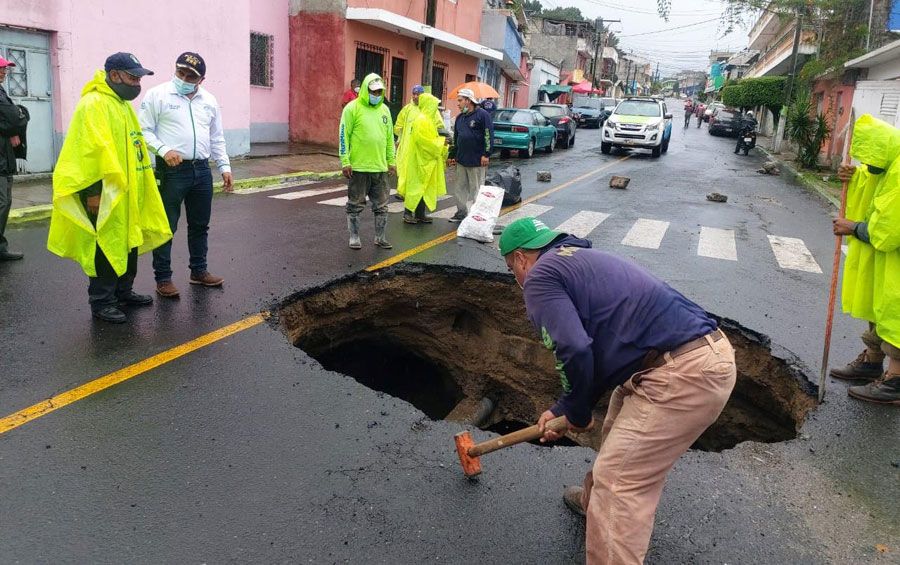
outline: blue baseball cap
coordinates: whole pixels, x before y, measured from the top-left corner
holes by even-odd
[[[415,94],[421,94],[425,92],[425,90],[423,86],[419,85],[415,85],[412,89],[412,93]]]
[[[154,72],[143,67],[137,58],[133,54],[124,52],[119,52],[109,56],[106,60],[104,68],[106,72],[117,70],[123,71],[134,76],[141,77],[147,75],[153,75]]]

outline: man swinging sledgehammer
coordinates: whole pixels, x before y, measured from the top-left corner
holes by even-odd
[[[641,564],[649,546],[655,512],[667,474],[676,461],[720,415],[737,379],[733,347],[705,310],[642,268],[615,255],[592,249],[589,241],[552,230],[535,218],[524,218],[511,223],[500,236],[500,251],[523,291],[528,316],[541,335],[544,345],[554,352],[564,392],[557,402],[537,420],[540,427],[558,416],[566,416],[570,431],[578,432],[593,427],[593,408],[607,389],[614,388],[602,429],[602,444],[592,471],[585,476],[584,487],[568,487],[563,497],[570,509],[587,516],[586,549],[588,564]],[[547,429],[540,441],[555,441],[562,435]]]

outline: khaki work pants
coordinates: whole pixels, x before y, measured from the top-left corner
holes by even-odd
[[[464,218],[468,213],[469,208],[477,196],[480,188],[484,183],[486,174],[487,167],[468,167],[457,164],[455,168],[455,175],[453,181],[453,195],[456,201],[457,209],[457,215]]]
[[[603,425],[601,447],[592,470],[585,477],[582,504],[587,513],[586,542],[587,563],[617,565],[642,563],[648,549],[656,510],[667,474],[678,459],[718,417],[725,405],[735,384],[736,374],[734,351],[726,337],[715,342],[708,336],[708,345],[674,358],[666,352],[663,366],[638,373],[614,390]]]
[[[883,340],[877,333],[876,324],[870,322],[868,330],[862,334],[862,340],[866,347],[867,361],[871,363],[880,363],[884,361],[885,356],[895,360],[900,360],[900,348],[897,347]]]

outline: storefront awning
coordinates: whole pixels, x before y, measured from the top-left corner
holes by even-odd
[[[567,85],[553,84],[548,85],[546,84],[540,86],[539,89],[540,92],[545,92],[549,94],[567,94],[572,92],[572,87]]]
[[[435,45],[472,56],[481,59],[504,60],[501,52],[442,30],[426,25],[420,22],[383,9],[347,7],[346,12],[346,19],[363,23],[405,36],[420,39],[427,37],[435,39]]]

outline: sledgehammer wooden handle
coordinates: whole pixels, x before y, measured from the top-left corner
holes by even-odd
[[[520,443],[535,440],[543,435],[536,424],[528,427],[494,439],[477,444],[468,449],[468,455],[472,457],[477,457],[507,447]],[[546,428],[556,432],[563,432],[567,429],[567,425],[565,416],[560,416],[547,422]]]

